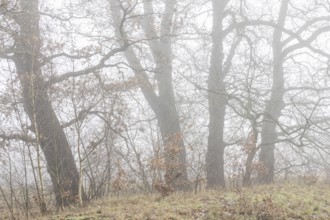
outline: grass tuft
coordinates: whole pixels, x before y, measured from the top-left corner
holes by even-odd
[[[278,219],[330,219],[330,186],[322,185],[304,186],[291,184],[289,185],[279,185],[259,186],[248,188],[244,188],[238,191],[222,190],[210,190],[202,192],[198,194],[190,193],[175,193],[163,199],[159,199],[158,195],[138,195],[132,196],[112,197],[91,203],[88,207],[81,208],[52,215],[40,217],[36,219],[93,220],[103,219],[122,220],[156,220],[160,219],[175,220],[189,220],[194,219],[198,220],[239,219],[271,220]]]

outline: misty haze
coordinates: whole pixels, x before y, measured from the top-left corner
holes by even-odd
[[[251,219],[262,220],[285,219],[330,219],[330,0],[66,0],[0,0],[0,219],[65,219],[69,220],[96,219],[176,219]]]

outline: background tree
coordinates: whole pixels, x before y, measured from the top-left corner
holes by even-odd
[[[273,48],[273,83],[271,91],[271,96],[266,104],[262,127],[261,136],[261,147],[259,157],[259,161],[261,162],[265,169],[260,172],[259,181],[263,183],[272,183],[274,176],[275,155],[274,157],[275,144],[277,140],[277,136],[276,125],[279,119],[282,110],[284,106],[283,100],[284,92],[284,73],[283,66],[284,58],[281,52],[283,45],[281,41],[282,35],[282,31],[279,29],[274,29],[272,46]],[[281,5],[278,17],[277,25],[280,27],[284,27],[285,22],[289,3],[289,0],[281,1]]]
[[[38,9],[39,5],[39,1],[25,1],[19,1],[18,11],[12,14],[19,27],[19,33],[17,37],[16,35],[12,59],[15,65],[18,76],[21,83],[24,108],[31,122],[31,129],[36,135],[37,141],[44,153],[47,163],[47,168],[52,180],[57,203],[61,207],[75,202],[78,195],[78,186],[79,178],[75,162],[68,142],[62,128],[54,111],[48,96],[47,87],[42,75],[40,60],[41,56],[40,51],[41,44],[39,26],[39,13]]]
[[[259,181],[262,183],[272,183],[274,180],[275,154],[274,152],[276,143],[282,142],[279,138],[278,131],[276,127],[281,124],[280,120],[281,112],[285,106],[285,100],[284,96],[287,89],[285,87],[285,73],[290,74],[287,66],[285,71],[284,68],[284,62],[295,57],[298,50],[301,50],[305,47],[315,53],[322,56],[328,57],[327,53],[314,48],[311,43],[324,33],[328,31],[329,28],[320,26],[315,30],[313,30],[311,35],[306,38],[306,40],[302,39],[300,35],[309,29],[312,29],[315,23],[327,21],[330,17],[324,16],[308,20],[294,32],[286,31],[285,24],[289,20],[288,13],[290,2],[289,0],[287,1],[282,1],[280,7],[277,24],[276,23],[273,34],[272,48],[273,54],[272,82],[273,82],[270,99],[266,103],[265,111],[263,121],[261,135],[261,147],[259,159],[264,168],[259,174]],[[290,44],[295,37],[299,42],[291,46]],[[283,33],[290,35],[283,39]],[[290,91],[290,84],[288,88]],[[300,135],[305,135],[301,133]]]
[[[224,167],[224,147],[223,135],[226,105],[227,99],[225,90],[224,79],[228,70],[225,70],[223,65],[224,61],[223,40],[222,32],[223,28],[224,11],[229,1],[212,1],[213,7],[213,22],[212,39],[213,45],[210,63],[210,70],[208,82],[209,117],[209,128],[208,149],[206,159],[207,183],[209,188],[210,187],[220,186],[225,187]],[[227,65],[231,64],[229,59]],[[230,68],[228,65],[226,68]]]
[[[155,20],[154,4],[150,1],[142,2],[143,10],[142,14],[134,14],[139,12],[133,12],[136,5],[132,5],[127,1],[115,1],[110,1],[110,8],[114,23],[118,28],[116,34],[122,45],[131,44],[130,36],[134,34],[128,32],[125,28],[121,28],[130,16],[129,11],[139,18],[136,22],[142,27],[144,34],[143,38],[147,39],[146,43],[147,47],[145,52],[150,53],[152,57],[152,61],[151,67],[144,67],[136,53],[133,45],[124,52],[129,65],[133,71],[143,94],[151,108],[156,115],[165,150],[165,153],[167,184],[171,184],[174,179],[178,178],[174,183],[177,188],[186,188],[185,183],[187,179],[187,174],[186,153],[175,100],[172,78],[173,65],[172,36],[174,33],[173,17],[176,9],[176,1],[172,0],[165,1],[161,20],[158,27]],[[149,79],[148,72],[154,72],[157,83],[157,89],[154,89],[152,84]]]

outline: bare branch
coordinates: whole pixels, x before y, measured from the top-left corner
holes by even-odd
[[[15,134],[16,133],[12,134],[0,134],[0,138],[5,141],[15,140],[17,141],[21,141],[29,143],[37,143],[37,140],[34,138],[27,135],[19,134]]]
[[[282,53],[283,53],[285,57],[286,55],[295,50],[300,49],[305,47],[316,53],[317,53],[328,58],[330,58],[330,54],[327,53],[319,49],[315,48],[311,46],[311,43],[322,34],[326,32],[330,32],[330,26],[326,26],[326,27],[321,28],[314,32],[310,37],[305,40],[303,40],[300,36],[296,39],[300,42],[284,49]]]
[[[305,47],[316,53],[326,57],[330,58],[330,54],[327,53],[319,49],[313,47],[311,44],[317,37],[326,32],[330,32],[330,26],[327,26],[320,29],[314,32],[308,39],[304,39],[298,34],[292,31],[287,29],[280,25],[274,23],[270,21],[258,20],[248,20],[250,21],[245,21],[241,22],[231,25],[226,29],[224,30],[223,35],[224,37],[230,33],[235,29],[238,28],[238,29],[250,26],[268,26],[274,28],[275,28],[288,35],[292,38],[297,40],[299,42],[298,43],[287,48],[283,51],[283,54],[286,55],[291,52],[298,49]]]
[[[84,59],[89,58],[98,54],[100,54],[100,52],[90,53],[92,54],[76,55],[69,54],[62,52],[64,53],[55,54],[49,57],[47,57],[43,58],[43,63],[42,61],[41,66],[45,65],[46,64],[52,60],[53,59],[60,57],[64,57],[72,59]]]
[[[106,61],[113,56],[118,53],[125,51],[129,46],[130,45],[124,44],[122,47],[116,48],[112,50],[104,56],[102,58],[97,65],[94,66],[86,69],[74,72],[69,72],[57,77],[54,77],[47,81],[46,84],[53,84],[58,83],[73,77],[76,77],[89,74],[90,73],[92,73],[98,70],[107,67],[112,66],[114,65],[109,65],[105,64]]]

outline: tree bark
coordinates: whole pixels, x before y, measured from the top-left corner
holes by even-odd
[[[13,59],[15,64],[17,73],[21,84],[24,108],[31,122],[33,130],[36,135],[45,157],[47,165],[47,169],[53,184],[53,189],[55,194],[57,205],[62,207],[77,202],[78,194],[78,183],[79,179],[77,170],[73,155],[65,134],[54,111],[48,96],[39,61],[40,55],[40,34],[39,27],[38,0],[21,0],[20,3],[21,12],[16,15],[15,19],[21,29],[16,39],[16,46]]]
[[[207,152],[206,159],[207,187],[225,187],[224,166],[224,149],[225,147],[223,137],[225,114],[227,99],[225,92],[224,80],[226,73],[223,68],[223,62],[224,58],[223,51],[223,39],[222,35],[223,29],[222,21],[223,17],[223,13],[228,2],[229,1],[223,1],[213,0],[213,22],[212,37],[213,45],[210,64],[208,83],[208,94],[209,116],[209,131]]]
[[[275,144],[278,138],[276,130],[276,126],[281,115],[281,112],[284,107],[283,97],[284,95],[284,77],[283,64],[284,56],[282,53],[282,49],[283,49],[281,37],[282,37],[282,31],[279,29],[274,29],[273,36],[273,83],[271,91],[271,96],[266,105],[264,117],[261,134],[261,148],[259,156],[259,161],[262,165],[262,169],[258,172],[258,179],[259,183],[264,184],[268,184],[274,182],[275,150]],[[288,8],[289,0],[282,1],[277,24],[280,28],[284,26]]]
[[[178,190],[182,190],[187,188],[187,175],[186,152],[179,120],[179,116],[176,107],[172,76],[172,67],[173,55],[171,37],[172,23],[176,0],[165,0],[165,11],[162,18],[159,33],[157,33],[153,16],[154,15],[152,1],[146,1],[143,3],[144,7],[144,17],[141,21],[141,25],[148,40],[148,45],[155,64],[155,74],[157,82],[158,96],[148,78],[147,74],[135,52],[131,46],[124,52],[125,56],[135,75],[139,83],[140,88],[146,100],[155,114],[157,119],[160,130],[165,151],[166,168],[165,169],[166,184],[171,185]],[[118,27],[122,27],[121,25],[125,18],[119,11],[118,2],[112,0],[110,3],[114,22]],[[120,41],[121,45],[128,44],[128,37],[126,32],[122,29],[117,28],[116,34]],[[118,19],[122,17],[123,21]]]

